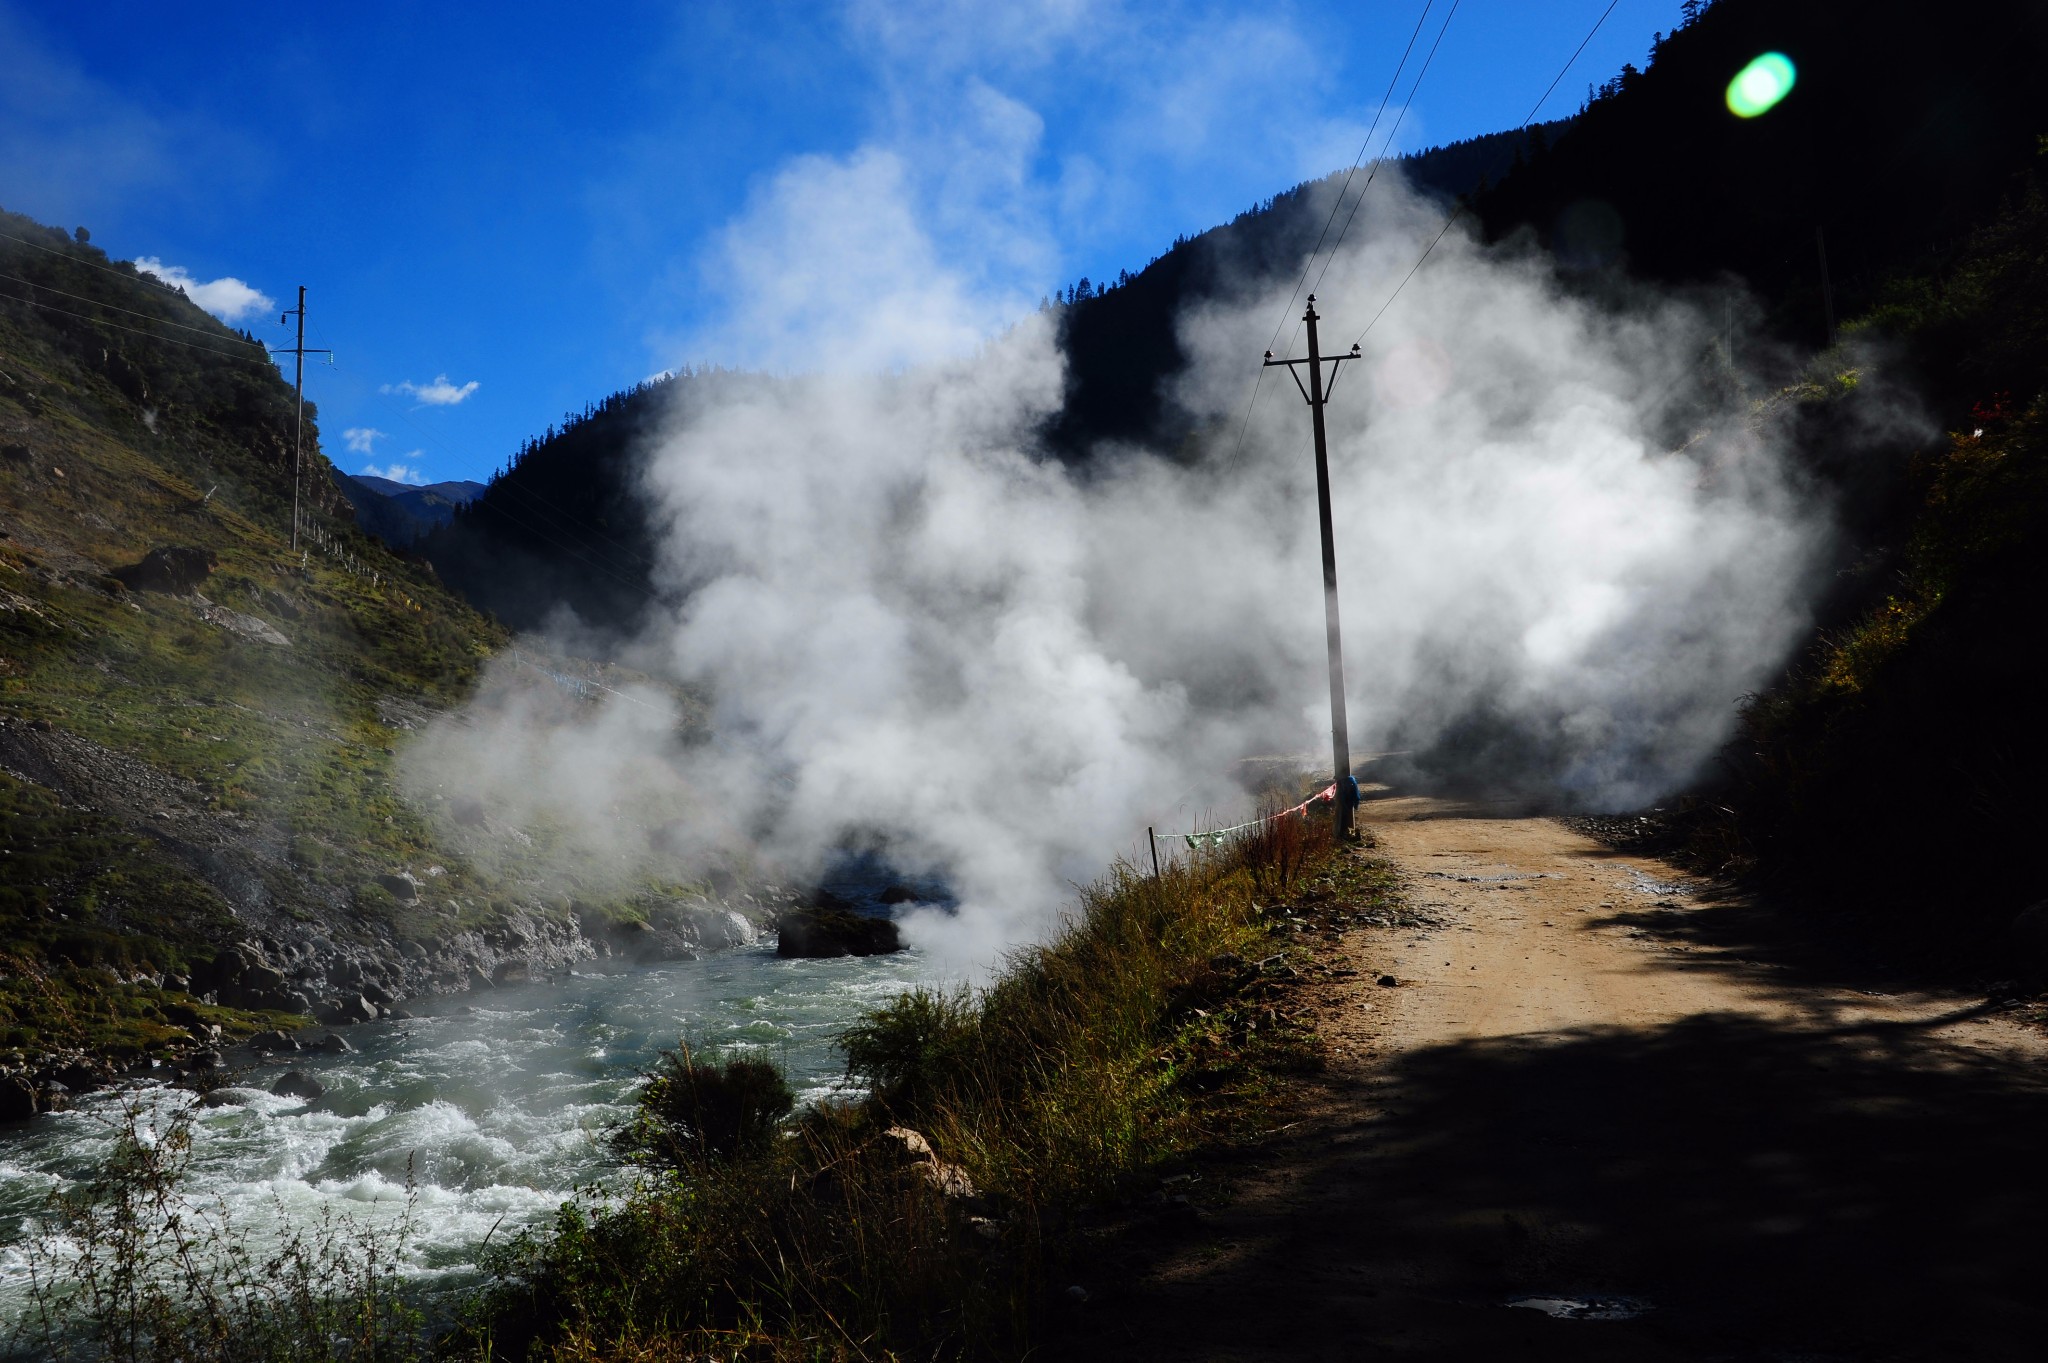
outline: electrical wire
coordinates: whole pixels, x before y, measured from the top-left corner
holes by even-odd
[[[204,335],[216,340],[231,339],[216,328],[207,328],[178,323],[146,313],[112,304],[87,296],[74,294],[31,279],[0,273],[0,278],[104,309],[140,318],[154,323]]]
[[[1358,336],[1356,344],[1360,344],[1404,290],[1452,227],[1467,210],[1468,204],[1461,198],[1421,255]],[[1550,83],[1516,131],[1525,131],[1534,121],[1542,107],[1618,5],[1620,0],[1611,0],[1602,14]]]
[[[78,265],[115,275],[131,283],[138,280],[169,293],[185,297],[182,290],[132,265],[126,270],[83,258],[69,251],[59,250],[7,232],[0,232],[0,239],[6,239]]]
[[[276,367],[267,354],[260,358],[238,354],[196,342],[161,335],[101,318],[96,318],[28,298],[20,298],[0,292],[0,301],[17,303],[96,325],[109,327],[159,342],[180,345],[219,357],[259,365],[274,372]],[[499,505],[492,510],[533,532],[545,542],[581,560],[584,564],[610,579],[653,600],[660,599],[658,594],[629,569],[622,569],[619,564],[594,558]],[[197,331],[201,329],[168,322],[148,315],[0,273],[0,277],[102,308],[187,330]],[[0,233],[2,237],[117,275],[132,284],[140,275],[96,265],[6,233]],[[426,432],[401,411],[400,418],[434,444]],[[645,566],[654,567],[651,559],[635,554]],[[520,489],[513,489],[537,504],[538,500]],[[612,541],[620,549],[633,552]]]
[[[1453,0],[1452,6],[1419,72],[1393,128],[1388,135],[1386,146],[1390,148],[1396,138],[1407,113],[1413,106],[1415,98],[1447,30],[1456,13],[1461,0]],[[1374,162],[1366,184],[1353,204],[1345,223],[1323,264],[1322,270],[1318,273],[1315,288],[1320,289],[1322,280],[1339,252],[1342,244],[1384,157],[1384,149],[1381,157]]]
[[[197,342],[162,336],[101,318],[91,317],[30,299],[14,297],[0,292],[0,300],[16,303],[85,321],[91,324],[109,327],[164,343],[182,345],[224,358],[275,368],[267,357],[260,359],[210,347]]]
[[[1269,351],[1276,345],[1305,283],[1310,269],[1348,190],[1351,180],[1370,147],[1378,126],[1435,0],[1427,0],[1394,72],[1359,151],[1346,175],[1345,180],[1326,220],[1315,247],[1305,261],[1301,275],[1268,344]],[[1233,467],[1242,453],[1250,421],[1262,387],[1264,369],[1263,365],[1257,374],[1240,427],[1240,433],[1230,461]],[[1373,176],[1369,172],[1367,188]]]

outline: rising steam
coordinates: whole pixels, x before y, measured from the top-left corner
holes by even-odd
[[[1209,436],[1197,453],[1105,450],[1084,478],[1043,457],[1032,437],[1061,400],[1063,369],[1052,318],[1036,313],[994,335],[968,326],[986,295],[921,233],[908,186],[865,154],[846,163],[806,162],[761,197],[744,238],[830,255],[830,241],[856,241],[875,299],[835,302],[805,345],[895,366],[737,383],[686,411],[646,451],[646,489],[662,513],[664,578],[687,602],[630,646],[635,665],[710,696],[709,741],[684,742],[654,696],[547,715],[515,678],[500,675],[490,702],[431,733],[408,762],[415,789],[461,790],[513,821],[544,817],[625,864],[688,865],[740,843],[801,874],[849,840],[885,843],[899,865],[944,875],[960,907],[911,915],[912,940],[966,965],[1043,931],[1082,882],[1145,835],[1243,811],[1233,763],[1257,752],[1328,752],[1320,584],[1307,414],[1285,379],[1262,394],[1241,449],[1236,438],[1257,359],[1295,281],[1248,278],[1180,323],[1191,363],[1174,396]],[[1544,259],[1486,248],[1453,232],[1371,333],[1329,411],[1354,750],[1411,749],[1593,806],[1629,807],[1685,782],[1728,734],[1736,700],[1776,668],[1807,622],[1802,605],[1825,525],[1792,494],[1777,455],[1703,388],[1710,327],[1674,300],[1599,305],[1567,295]],[[1402,193],[1385,172],[1321,285],[1329,351],[1346,348],[1441,224],[1441,209]],[[1672,451],[1673,413],[1705,411],[1696,439]],[[730,332],[736,353],[780,341]],[[771,298],[755,311],[781,325],[789,311]],[[649,842],[657,821],[683,832]],[[918,352],[909,335],[946,339]]]

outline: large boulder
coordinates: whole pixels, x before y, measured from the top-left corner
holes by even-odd
[[[0,1074],[0,1122],[20,1122],[33,1117],[43,1110],[42,1096],[33,1082],[26,1074]]]
[[[163,546],[149,550],[138,563],[111,569],[110,575],[131,590],[178,594],[191,592],[207,579],[218,560],[211,550],[187,546]]]
[[[758,938],[758,930],[751,920],[734,910],[712,906],[696,906],[688,913],[697,943],[706,949],[723,950],[751,944]]]
[[[826,958],[886,954],[903,949],[900,932],[892,920],[833,907],[805,906],[786,911],[778,921],[778,957]]]
[[[292,1069],[276,1081],[269,1091],[274,1095],[300,1098],[310,1101],[319,1099],[325,1093],[325,1086],[302,1071]]]
[[[359,994],[347,993],[337,997],[323,998],[314,1005],[314,1014],[321,1022],[330,1026],[348,1025],[376,1020],[380,1015],[376,1006]]]

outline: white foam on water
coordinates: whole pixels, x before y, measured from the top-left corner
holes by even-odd
[[[465,1014],[349,1029],[358,1054],[284,1056],[235,1076],[217,1106],[192,1110],[192,1148],[183,1193],[198,1213],[220,1216],[257,1246],[331,1225],[389,1233],[412,1223],[403,1270],[427,1287],[456,1288],[472,1280],[482,1242],[547,1222],[579,1188],[622,1185],[604,1133],[627,1115],[641,1075],[675,1042],[748,1049],[781,1062],[804,1102],[845,1091],[847,1080],[832,1040],[856,1015],[928,979],[916,955],[812,961],[779,959],[758,945],[698,961],[496,992]],[[86,1095],[76,1108],[0,1132],[0,1323],[17,1319],[26,1305],[30,1263],[24,1248],[44,1224],[47,1198],[88,1178],[111,1151],[132,1106],[145,1139],[152,1139],[194,1095],[160,1085]],[[312,1075],[327,1091],[312,1102],[267,1091],[289,1069]]]

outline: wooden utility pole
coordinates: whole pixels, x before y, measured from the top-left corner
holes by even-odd
[[[1264,365],[1286,367],[1309,405],[1312,416],[1325,601],[1335,794],[1332,826],[1339,841],[1351,835],[1356,799],[1350,769],[1339,613],[1324,409],[1334,388],[1338,369],[1344,361],[1361,358],[1359,345],[1354,344],[1349,354],[1330,358],[1330,385],[1325,388],[1322,366],[1326,362],[1319,349],[1315,295],[1309,296],[1304,317],[1309,355],[1304,359],[1277,360],[1269,350],[1265,355]],[[1307,365],[1309,379],[1305,387],[1295,366]]]
[[[272,353],[292,353],[295,357],[295,423],[293,497],[291,549],[298,550],[300,533],[300,497],[303,456],[303,359],[307,353],[332,354],[331,350],[322,349],[309,351],[304,345],[306,287],[298,286],[298,307],[281,314],[280,324],[296,316],[297,321],[296,344],[291,348],[278,348]]]

